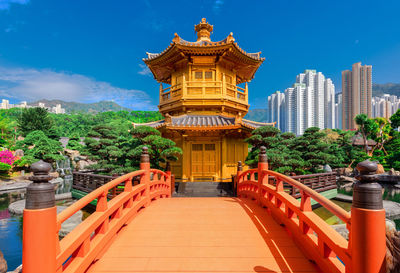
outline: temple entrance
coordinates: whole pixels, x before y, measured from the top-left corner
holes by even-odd
[[[208,181],[212,181],[216,175],[217,169],[217,160],[216,147],[215,143],[193,143],[191,151],[191,172],[193,179],[198,180]]]

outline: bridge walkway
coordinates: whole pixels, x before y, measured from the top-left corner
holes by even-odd
[[[319,272],[317,267],[307,259],[296,246],[283,227],[277,224],[271,216],[254,202],[248,199],[230,198],[164,198],[154,201],[152,205],[146,208],[144,213],[139,213],[130,224],[124,226],[106,251],[86,272],[90,273],[111,272],[115,273],[130,272]]]

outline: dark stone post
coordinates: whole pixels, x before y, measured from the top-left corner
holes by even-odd
[[[349,249],[351,250],[352,264],[352,272],[356,273],[369,272],[385,272],[386,239],[385,224],[385,210],[383,209],[382,194],[382,188],[380,184],[376,183],[376,177],[375,173],[378,168],[376,163],[367,160],[359,163],[356,167],[360,174],[356,177],[359,181],[354,184],[353,191],[353,204],[351,210],[351,225],[349,237]]]
[[[169,161],[167,161],[166,166],[166,171],[164,171],[168,174],[167,183],[169,184],[170,188],[170,193],[169,197],[171,197],[175,192],[175,180],[171,171],[171,165]]]
[[[268,175],[264,175],[263,172],[264,170],[268,170],[268,159],[266,153],[266,147],[261,145],[260,150],[258,164],[258,188],[257,190],[258,202],[261,206],[263,198],[262,187],[263,185],[268,183]]]
[[[34,174],[30,178],[33,182],[28,186],[27,191],[26,206],[23,213],[23,249],[22,260],[24,273],[34,273],[38,272],[45,273],[52,273],[56,272],[56,259],[58,239],[57,220],[57,212],[55,204],[55,187],[48,181],[53,178],[48,174],[51,169],[51,164],[39,160],[30,167]]]
[[[48,182],[54,178],[49,175],[51,168],[50,164],[41,160],[32,164],[31,167],[33,174],[29,179],[33,182],[27,188],[26,205],[26,209],[38,209],[49,208],[55,206],[55,192],[54,185]]]
[[[140,161],[140,169],[145,171],[144,176],[143,174],[141,181],[141,185],[143,182],[146,186],[145,194],[146,202],[145,207],[149,206],[151,202],[150,195],[150,158],[148,152],[148,148],[147,146],[143,146]]]
[[[234,187],[234,194],[237,196],[239,196],[238,190],[239,178],[240,175],[243,171],[243,166],[241,161],[238,161],[237,170],[237,174],[233,177]]]

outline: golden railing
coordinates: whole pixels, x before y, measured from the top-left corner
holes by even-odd
[[[243,88],[229,83],[225,83],[221,81],[184,81],[186,82],[174,85],[164,88],[160,84],[160,104],[173,102],[182,98],[198,98],[202,99],[213,98],[225,98],[241,102],[247,103],[248,99],[248,92],[247,87]]]

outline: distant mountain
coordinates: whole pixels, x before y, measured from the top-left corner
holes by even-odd
[[[400,83],[393,83],[379,84],[373,83],[373,85],[372,90],[373,88],[372,96],[380,96],[384,94],[396,95],[396,96],[400,97]]]
[[[267,120],[267,109],[252,109],[251,111],[250,109],[245,117],[245,119],[246,119],[259,122],[266,122]]]
[[[400,97],[400,83],[391,83],[381,84],[373,83],[372,90],[372,96],[381,96],[384,94],[395,95],[399,97]],[[340,93],[341,95],[341,92],[335,94],[335,100],[337,103],[337,98]]]
[[[32,103],[28,103],[28,105],[33,106],[38,106],[39,102],[45,103],[45,107],[53,107],[57,105],[57,104],[61,104],[61,107],[65,109],[66,113],[79,112],[90,113],[94,113],[110,111],[119,111],[121,110],[132,111],[131,109],[123,107],[114,102],[110,101],[102,101],[95,103],[86,103],[68,102],[60,100],[48,100],[44,99]]]

